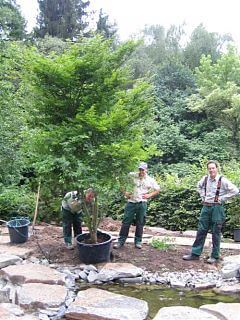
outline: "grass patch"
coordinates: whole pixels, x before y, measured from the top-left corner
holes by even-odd
[[[158,250],[166,250],[173,249],[174,247],[173,243],[169,243],[172,241],[169,237],[166,237],[162,239],[157,238],[153,238],[150,243],[150,245],[154,248]]]

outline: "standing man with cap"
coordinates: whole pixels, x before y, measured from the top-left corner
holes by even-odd
[[[238,188],[226,178],[218,174],[218,163],[211,159],[207,164],[208,175],[203,177],[198,183],[198,191],[202,200],[203,208],[202,206],[196,238],[193,244],[191,254],[185,255],[183,256],[183,260],[198,260],[202,252],[206,237],[209,229],[212,231],[212,248],[211,257],[206,261],[211,264],[217,262],[220,256],[220,251],[221,231],[223,224],[225,221],[224,202],[237,195],[239,192]]]
[[[147,209],[147,200],[155,196],[160,192],[160,188],[158,184],[155,179],[148,176],[147,171],[147,163],[143,162],[138,165],[139,172],[128,173],[132,180],[133,190],[131,191],[123,191],[124,195],[127,200],[125,208],[124,215],[121,228],[119,235],[118,242],[114,244],[113,248],[117,249],[123,246],[128,236],[130,225],[136,220],[135,241],[135,247],[141,250],[142,246],[142,239],[143,231]]]

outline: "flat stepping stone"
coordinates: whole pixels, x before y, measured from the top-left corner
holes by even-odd
[[[106,282],[121,278],[134,278],[142,275],[143,274],[143,270],[142,269],[137,267],[132,264],[128,263],[106,263],[101,269],[97,275],[97,280],[101,281]]]
[[[82,319],[94,320],[99,319],[103,320],[106,319],[123,320],[121,319],[130,320],[146,320],[148,313],[148,307],[147,302],[142,300],[113,293],[103,290],[94,288],[90,288],[90,289],[79,291],[76,300],[70,305],[65,314],[65,319],[72,319],[76,320],[79,319],[84,320]]]
[[[27,248],[16,245],[7,244],[4,244],[0,245],[0,254],[9,254],[19,256],[21,258],[25,259],[34,251],[31,249]]]
[[[200,309],[208,312],[216,316],[220,319],[225,318],[228,320],[235,320],[240,319],[240,317],[236,315],[240,315],[240,303],[220,303],[222,302],[215,304],[210,304],[201,306]]]
[[[67,296],[67,288],[63,286],[59,285],[53,285],[38,283],[31,283],[27,284],[23,284],[21,288],[17,291],[17,300],[19,305],[25,309],[30,309],[30,310],[34,309],[45,308],[53,308],[58,307],[63,304]]]
[[[9,235],[4,234],[2,235],[1,233],[0,238],[0,244],[6,244],[10,243],[10,240]]]
[[[9,320],[17,320],[20,318],[18,317],[13,314],[8,310],[0,305],[0,319]]]
[[[15,265],[9,266],[0,270],[0,275],[14,284],[33,283],[57,284],[61,285],[65,285],[65,276],[61,273],[47,266],[37,264],[29,263],[30,264],[25,264],[21,267]]]
[[[39,317],[36,316],[32,314],[25,314],[24,312],[19,306],[8,303],[0,303],[0,319],[5,320],[39,320]]]
[[[21,262],[22,260],[21,258],[15,255],[5,254],[0,254],[0,269],[6,267],[10,265],[13,265]]]
[[[222,286],[218,288],[214,288],[213,291],[219,294],[230,294],[228,295],[236,294],[240,294],[240,285],[238,282],[237,284],[227,285],[222,285]]]
[[[195,308],[184,306],[174,306],[172,307],[164,307],[159,310],[157,314],[153,319],[154,320],[191,320],[195,319],[200,320],[219,320],[219,318],[213,315],[201,310]]]

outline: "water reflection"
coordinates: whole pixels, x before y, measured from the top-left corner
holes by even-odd
[[[148,320],[152,320],[160,308],[164,307],[173,306],[189,306],[197,308],[205,304],[214,304],[219,302],[232,303],[240,303],[240,297],[236,295],[221,295],[217,294],[210,290],[205,291],[185,290],[170,289],[165,287],[141,285],[141,286],[124,285],[110,284],[112,285],[105,284],[107,285],[91,286],[93,287],[106,290],[115,293],[133,297],[144,300],[148,303],[149,309],[149,315]],[[85,289],[90,287],[89,285],[81,283],[80,288]]]

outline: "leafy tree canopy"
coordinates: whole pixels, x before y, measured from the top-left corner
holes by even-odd
[[[15,0],[0,0],[0,38],[4,40],[20,40],[24,38],[25,34],[25,29],[26,23],[23,17],[22,16],[18,5],[17,5]]]
[[[2,184],[7,185],[19,182],[21,170],[24,166],[24,160],[21,154],[22,134],[26,129],[27,119],[27,115],[24,108],[26,103],[24,99],[25,91],[24,85],[22,81],[22,73],[25,48],[21,43],[8,42],[1,44],[0,51],[0,85],[1,89],[0,100],[0,128],[1,132],[0,139],[0,180]]]
[[[205,113],[210,122],[215,128],[220,127],[226,128],[231,134],[231,141],[235,147],[236,152],[239,153],[240,139],[240,70],[240,57],[234,48],[230,48],[228,52],[220,57],[214,64],[210,56],[203,57],[200,65],[196,72],[198,87],[198,93],[192,96],[189,101],[189,108],[193,111],[200,113]],[[212,131],[213,126],[211,128]]]
[[[202,55],[210,55],[213,62],[216,62],[219,57],[220,57],[223,50],[226,46],[228,44],[232,41],[231,35],[227,34],[221,35],[217,33],[213,32],[208,32],[201,23],[198,27],[196,27],[192,33],[190,40],[184,50],[184,58],[185,64],[189,66],[192,69],[199,66],[200,60]]]
[[[148,145],[144,135],[147,122],[150,130],[152,126],[147,120],[152,118],[152,108],[153,100],[151,87],[147,82],[131,80],[129,71],[125,66],[125,62],[137,45],[133,42],[128,42],[113,50],[110,41],[105,41],[100,36],[92,39],[85,39],[71,47],[59,56],[46,57],[36,52],[29,52],[28,75],[35,91],[34,103],[38,116],[32,124],[34,128],[29,133],[29,144],[25,147],[31,151],[31,163],[44,178],[45,183],[51,182],[51,187],[58,188],[69,187],[79,185],[99,185],[103,191],[106,186],[118,186],[117,177],[122,176],[135,166],[140,159],[145,159],[153,152],[154,146]]]

